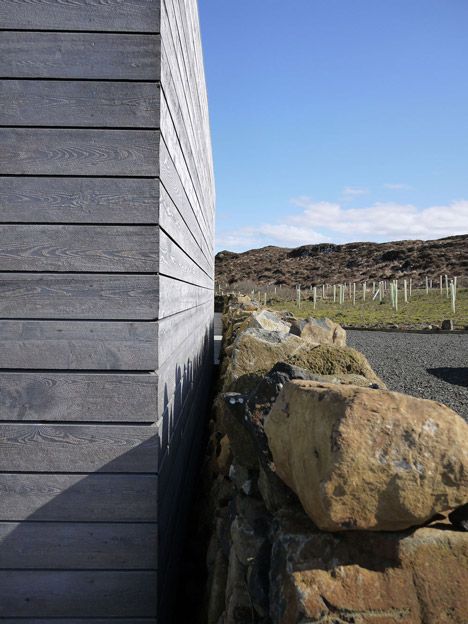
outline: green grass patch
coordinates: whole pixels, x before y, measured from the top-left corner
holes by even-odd
[[[299,318],[305,318],[311,316],[318,318],[327,317],[342,325],[361,327],[388,327],[395,324],[401,327],[413,328],[419,328],[423,325],[432,325],[439,326],[444,319],[453,319],[455,327],[459,329],[468,328],[468,289],[459,289],[457,293],[456,312],[452,312],[451,301],[445,294],[441,296],[440,291],[435,289],[428,293],[423,289],[414,291],[406,304],[403,298],[403,292],[399,291],[398,311],[391,307],[390,294],[386,293],[383,302],[372,300],[372,292],[367,292],[366,301],[362,302],[362,291],[356,295],[356,305],[350,300],[348,294],[344,304],[334,303],[333,296],[324,299],[318,298],[315,310],[311,295],[306,291],[302,291],[302,301],[299,308],[296,301],[282,300],[277,297],[272,297],[267,300],[269,307],[275,310],[288,310]]]

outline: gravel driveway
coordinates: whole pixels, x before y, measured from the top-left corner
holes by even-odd
[[[441,402],[452,408],[468,420],[468,334],[426,334],[347,330],[348,345],[364,353],[374,369],[387,385],[389,389]]]

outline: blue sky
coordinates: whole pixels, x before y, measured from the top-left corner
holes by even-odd
[[[468,0],[199,0],[210,110],[217,193],[217,249],[240,250],[272,244],[290,247],[323,241],[390,240],[410,238],[433,238],[468,232]]]

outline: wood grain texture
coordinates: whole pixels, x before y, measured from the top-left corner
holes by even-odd
[[[160,88],[156,83],[101,82],[70,81],[0,80],[0,125],[21,126],[54,126],[119,128],[159,128]]]
[[[188,398],[178,415],[178,420],[171,441],[170,452],[166,454],[160,468],[158,482],[158,512],[159,531],[161,538],[165,537],[169,530],[170,525],[174,524],[174,513],[180,503],[181,498],[188,493],[184,486],[184,481],[189,479],[193,470],[188,470],[191,454],[201,451],[198,444],[202,435],[199,425],[199,414],[206,408],[207,398],[203,387],[207,380],[202,378]],[[161,542],[166,540],[159,539],[160,546],[165,550],[166,545]],[[172,516],[172,521],[168,522],[169,516]]]
[[[172,507],[178,494],[176,489],[173,490],[172,495],[167,492],[170,483],[171,477],[178,477],[178,471],[182,469],[178,464],[178,460],[183,454],[183,450],[181,444],[183,424],[191,412],[197,408],[197,394],[200,389],[200,382],[196,385],[192,384],[183,401],[178,404],[176,412],[174,412],[174,407],[171,403],[172,414],[168,414],[169,420],[167,424],[167,433],[160,438],[165,442],[162,445],[160,455],[160,463],[158,477],[158,522],[162,514],[167,514]],[[163,541],[167,542],[166,536],[167,530],[167,526],[161,536]]]
[[[208,360],[208,351],[210,346],[211,332],[206,318],[201,317],[198,321],[194,321],[192,335],[182,340],[172,352],[159,367],[158,374],[158,383],[159,387],[158,398],[158,414],[164,414],[173,397],[175,397],[174,413],[178,411],[180,404],[189,390],[191,385],[198,380],[200,373]]]
[[[129,80],[158,81],[160,76],[160,35],[142,35],[97,33],[22,32],[2,32],[0,40],[0,78],[46,78]]]
[[[205,202],[207,202],[203,185],[200,181],[199,169],[203,169],[203,155],[199,154],[194,155],[187,145],[182,144],[175,128],[173,116],[167,104],[165,93],[163,90],[160,105],[160,127],[162,136],[188,195],[193,204],[197,203],[200,207],[200,214],[204,217]],[[210,219],[205,219],[204,228],[211,232],[213,224]]]
[[[0,476],[0,620],[28,624],[112,624],[156,624],[156,572],[164,595],[158,622],[170,621],[167,609],[176,573],[201,442],[212,364],[214,190],[208,115],[196,0],[164,0],[164,24],[160,24],[160,0],[0,0],[0,85],[0,280]]]
[[[33,424],[24,423],[12,424],[3,423],[0,427],[0,471],[31,472],[93,472],[142,473],[157,472],[159,441],[155,426],[123,425]]]
[[[162,185],[160,188],[160,207],[159,220],[161,228],[180,246],[195,263],[202,268],[205,273],[211,277],[213,274],[213,260],[206,257],[203,250],[194,234],[190,229],[186,222],[182,217],[178,209]]]
[[[62,421],[66,422],[83,421],[108,422],[154,422],[157,418],[156,408],[157,402],[157,376],[153,374],[75,373],[59,372],[15,372],[1,371],[0,376],[0,420],[31,421]]]
[[[0,617],[39,617],[62,617],[72,614],[77,617],[153,617],[156,612],[156,576],[155,572],[136,571],[17,571],[0,571]]]
[[[124,569],[128,570],[149,569],[157,569],[157,524],[73,523],[64,523],[30,522],[16,523],[0,522],[0,548],[2,569],[17,569],[20,562],[22,569],[68,570],[73,569]]]
[[[158,323],[159,368],[166,362],[166,361],[179,347],[184,341],[195,333],[203,334],[205,328],[211,324],[213,317],[213,306],[211,300],[194,309],[185,310],[181,312],[162,319]]]
[[[162,319],[173,314],[189,309],[193,308],[213,300],[214,294],[212,289],[201,287],[183,282],[161,275],[160,278],[159,303],[159,313],[158,317]]]
[[[0,273],[0,317],[20,319],[65,319],[156,320],[158,307],[158,279],[157,275],[69,274]]]
[[[155,179],[36,177],[0,177],[0,222],[39,223],[79,223],[95,224],[104,223],[137,224],[141,223],[158,224],[159,200],[159,180]]]
[[[157,477],[152,475],[100,474],[86,475],[78,475],[22,474],[0,474],[0,496],[2,503],[0,510],[0,520],[17,522],[22,520],[37,521],[88,522],[155,522],[157,517]]]
[[[99,225],[82,227],[77,225],[22,225],[0,225],[0,271],[49,271],[66,272],[70,271],[99,272],[129,272],[154,273],[158,271],[159,264],[158,243],[158,226],[103,226]]]
[[[118,176],[157,176],[159,171],[159,131],[64,129],[21,128],[17,129],[3,128],[0,131],[0,143],[2,147],[0,154],[0,173],[11,175],[69,175]]]
[[[177,141],[168,141],[168,134],[161,133],[161,142],[165,143],[169,154],[180,179],[185,192],[196,215],[202,229],[206,232],[209,237],[213,237],[214,225],[211,220],[205,212],[203,202],[200,198],[188,169],[185,157],[180,145]],[[161,118],[161,127],[164,128],[164,122]]]
[[[6,29],[59,30],[114,31],[158,32],[160,19],[160,0],[75,0],[71,2],[66,2],[62,0],[0,0],[0,24]]]
[[[198,19],[196,3],[191,0],[182,3],[171,1],[162,3],[162,19],[161,23],[162,39],[162,57],[161,78],[174,126],[183,151],[186,155],[189,168],[197,184],[204,208],[212,215],[214,210],[214,188],[208,108],[202,58]],[[162,126],[167,127],[162,120]]]
[[[163,230],[160,230],[159,237],[159,273],[168,277],[173,277],[183,281],[210,289],[213,288],[213,279],[195,263],[185,250],[172,241]]]
[[[184,428],[185,420],[190,405],[192,405],[198,392],[202,392],[207,399],[209,395],[206,391],[211,381],[211,369],[209,365],[208,354],[209,350],[205,344],[198,351],[196,361],[185,369],[181,359],[178,364],[176,357],[173,361],[173,368],[168,361],[161,371],[162,380],[160,385],[164,390],[164,397],[168,396],[167,403],[160,394],[160,408],[162,416],[158,424],[160,441],[159,460],[160,466],[166,461],[165,457],[168,452],[177,453]],[[196,352],[196,347],[190,346],[191,350]],[[161,474],[161,467],[158,472]],[[185,373],[180,376],[180,372]]]
[[[152,371],[157,369],[157,323],[147,322],[131,322],[65,321],[33,321],[0,320],[0,368],[78,370],[133,370]]]
[[[165,190],[191,231],[198,243],[208,261],[212,261],[214,255],[213,250],[213,242],[210,236],[205,230],[203,224],[199,219],[199,216],[191,205],[183,187],[180,178],[170,157],[163,139],[160,142],[160,158],[159,162],[161,185],[161,193]],[[161,207],[161,218],[163,217]]]
[[[184,154],[188,169],[200,202],[204,209],[210,216],[209,223],[213,209],[214,199],[214,189],[209,180],[209,156],[205,151],[203,143],[207,126],[201,117],[200,112],[194,105],[193,98],[197,96],[192,93],[196,88],[196,77],[187,75],[192,63],[192,52],[188,61],[182,55],[180,42],[175,43],[169,26],[167,36],[163,36],[161,76],[164,94],[161,103],[161,129],[169,148],[172,157],[178,166],[178,157],[174,152],[173,147],[178,141]],[[179,34],[178,26],[174,24],[177,38]],[[166,26],[167,20],[163,19],[162,25]]]

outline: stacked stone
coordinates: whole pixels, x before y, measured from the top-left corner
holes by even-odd
[[[388,391],[361,354],[347,347],[345,330],[330,321],[300,320],[264,310],[246,297],[229,305],[224,316],[225,344],[219,393],[215,401],[208,461],[209,494],[205,506],[212,533],[207,558],[209,575],[206,620],[210,624],[351,624],[466,624],[468,612],[468,536],[466,532],[468,489],[468,425],[454,412],[441,404]]]

